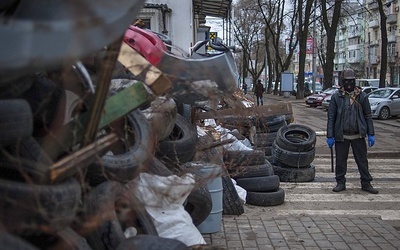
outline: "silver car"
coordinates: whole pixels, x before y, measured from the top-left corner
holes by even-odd
[[[368,94],[370,104],[373,118],[383,119],[387,119],[392,116],[400,115],[400,88],[380,88]]]

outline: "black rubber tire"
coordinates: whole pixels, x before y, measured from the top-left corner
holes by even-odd
[[[315,146],[316,142],[316,134],[314,130],[307,126],[298,124],[288,125],[283,127],[277,132],[276,141],[279,146],[283,149],[290,151],[299,152],[308,151],[312,150]]]
[[[34,185],[31,183],[24,183],[0,179],[0,194],[2,198],[0,201],[0,217],[2,223],[8,231],[20,234],[36,234],[40,232],[52,234],[68,226],[76,219],[76,215],[81,201],[81,187],[78,181],[74,178],[70,178],[60,183],[46,186],[44,185]]]
[[[279,162],[286,165],[290,167],[303,167],[307,166],[313,162],[315,155],[315,148],[310,149],[312,150],[307,151],[303,151],[297,152],[293,151],[289,151],[281,148],[275,141],[272,146],[272,151],[273,163]]]
[[[277,136],[277,132],[271,132],[269,133],[256,133],[254,136],[254,146],[257,147],[262,147],[271,146],[273,142],[276,138]]]
[[[28,102],[24,100],[20,99],[13,99],[9,100],[0,100],[0,146],[7,146],[17,144],[17,142],[24,140],[32,136],[33,130],[33,119],[31,109]]]
[[[207,134],[198,137],[197,140],[196,147],[197,149],[201,149],[205,147],[208,147],[207,149],[203,150],[196,150],[196,151],[192,159],[192,161],[200,161],[212,163],[217,164],[222,166],[224,165],[223,156],[223,147],[210,147],[208,146],[210,145],[214,142],[211,136]]]
[[[308,167],[298,168],[280,167],[282,166],[273,165],[274,170],[275,174],[279,176],[281,182],[309,182],[314,180],[315,178],[315,166],[311,163]]]
[[[176,121],[177,109],[175,101],[171,98],[167,98],[163,96],[158,96],[155,100],[151,102],[151,107],[143,110],[142,111],[149,123],[151,127],[157,141],[163,140],[171,134],[174,127]]]
[[[390,111],[388,107],[384,106],[386,107],[382,107],[379,113],[379,114],[378,118],[382,120],[384,120],[388,119],[391,115],[390,116]]]
[[[131,147],[124,153],[115,155],[109,154],[103,155],[100,160],[92,164],[88,167],[87,176],[88,179],[93,178],[98,183],[110,180],[115,180],[121,182],[127,182],[135,178],[147,165],[142,163],[150,162],[153,158],[155,147],[155,142],[152,136],[152,132],[150,126],[143,113],[139,110],[135,110],[126,116],[130,127],[129,130],[135,135],[130,138],[130,143]]]
[[[195,150],[197,138],[197,130],[195,126],[188,121],[182,116],[178,114],[176,117],[176,122],[173,131],[169,137],[159,142],[156,152],[156,156],[165,163],[167,167],[173,167],[178,164],[182,164],[187,162],[191,160],[195,153]]]
[[[19,236],[8,233],[9,232],[2,231],[0,234],[0,239],[1,249],[4,250],[40,250],[32,244],[24,239],[19,237]]]
[[[223,190],[223,214],[226,215],[240,215],[244,213],[244,208],[243,204],[240,199],[235,187],[230,177],[225,175],[224,175],[220,178],[222,178]]]
[[[223,154],[223,159],[225,164],[230,166],[231,167],[240,166],[257,165],[264,164],[265,162],[265,154],[263,151],[249,150],[225,150]]]
[[[48,172],[49,168],[53,163],[36,140],[32,137],[28,137],[27,139],[21,141],[18,145],[14,145],[7,147],[4,151],[0,151],[0,158],[2,159],[0,163],[0,177],[6,179],[16,181],[32,182],[36,184],[46,184],[48,181]]]
[[[247,192],[246,201],[246,203],[250,205],[263,206],[275,206],[283,204],[285,199],[285,194],[284,189],[280,188],[278,190],[270,192]]]
[[[242,178],[256,177],[261,176],[269,176],[274,174],[272,164],[267,161],[266,160],[264,164],[257,165],[241,166],[231,167],[227,168],[228,171],[231,177],[231,178],[235,179]]]
[[[115,249],[118,250],[157,250],[161,249],[166,250],[189,250],[189,247],[179,240],[166,238],[150,235],[138,235],[133,237],[123,240],[120,245]]]
[[[190,193],[184,206],[185,210],[188,212],[191,217],[193,221],[193,224],[196,226],[200,225],[209,215],[212,210],[212,201],[210,193],[205,187],[198,187],[200,188],[193,189],[191,193]]]
[[[272,116],[257,116],[254,123],[256,127],[257,132],[265,132],[263,133],[275,132],[279,130],[279,128],[286,125],[285,116],[283,115],[274,115]]]
[[[271,175],[272,176],[247,177],[249,178],[240,178],[236,180],[238,185],[245,189],[246,191],[259,192],[264,192],[275,191],[279,188],[280,182],[279,176],[275,175]]]
[[[121,183],[114,181],[108,181],[100,184],[90,191],[86,196],[83,201],[80,215],[80,219],[74,227],[78,234],[86,238],[90,246],[94,249],[116,249],[121,242],[125,239],[124,231],[127,227],[131,226],[124,222],[129,220],[134,221],[139,221],[143,228],[144,234],[158,235],[157,231],[150,217],[142,205],[137,200],[133,194],[126,191],[123,187]],[[126,218],[132,215],[131,212],[135,212],[133,218]],[[122,216],[125,219],[121,220]],[[128,215],[126,217],[121,215]]]

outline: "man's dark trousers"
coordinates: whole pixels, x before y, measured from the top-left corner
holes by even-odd
[[[372,176],[370,174],[368,169],[367,150],[367,146],[364,138],[357,138],[359,139],[349,140],[346,139],[342,142],[335,141],[336,161],[336,168],[335,172],[336,176],[335,178],[338,184],[339,183],[345,184],[346,180],[345,175],[347,171],[347,163],[349,151],[350,146],[351,146],[356,164],[357,164],[360,175],[361,183],[369,184],[372,180]]]

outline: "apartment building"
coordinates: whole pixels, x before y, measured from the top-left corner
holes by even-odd
[[[335,41],[335,64],[334,75],[337,81],[338,76],[344,68],[351,68],[355,70],[357,78],[379,78],[382,63],[387,63],[388,69],[386,76],[386,80],[392,85],[399,85],[399,75],[400,59],[398,54],[399,49],[399,32],[397,25],[399,17],[399,7],[396,6],[397,0],[384,3],[384,6],[387,18],[386,23],[388,34],[388,56],[387,61],[382,61],[381,54],[381,30],[380,17],[378,9],[378,3],[375,1],[367,0],[371,2],[361,4],[354,2],[346,3],[345,7],[346,11],[342,11],[343,17],[340,21]]]

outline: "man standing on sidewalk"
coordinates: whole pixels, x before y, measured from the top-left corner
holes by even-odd
[[[258,80],[256,85],[255,88],[255,94],[257,102],[257,106],[261,105],[260,104],[260,102],[262,106],[263,104],[263,97],[264,87],[262,83],[261,84],[261,80]]]
[[[341,77],[340,90],[332,95],[328,110],[327,129],[327,143],[330,149],[335,143],[336,161],[335,177],[337,185],[332,191],[337,192],[346,190],[346,180],[345,176],[347,171],[347,162],[350,145],[352,148],[353,153],[360,175],[362,190],[376,195],[379,192],[371,186],[372,177],[369,172],[367,154],[367,149],[365,137],[368,137],[368,144],[371,148],[375,142],[373,121],[372,121],[370,104],[367,95],[358,88],[355,87],[355,75],[353,70],[349,69],[342,71]]]

